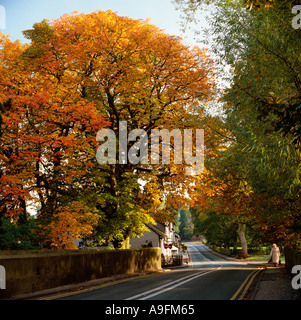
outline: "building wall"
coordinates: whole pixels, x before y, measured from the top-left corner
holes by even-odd
[[[143,244],[147,246],[150,241],[152,242],[153,247],[157,247],[161,248],[161,244],[159,239],[159,235],[157,234],[153,231],[149,229],[148,229],[149,231],[141,236],[140,238],[130,238],[130,248],[133,249],[137,249],[142,248]]]
[[[174,224],[172,223],[167,223],[163,224],[159,223],[155,226],[166,234],[166,238],[164,240],[162,252],[164,256],[172,256],[172,249],[167,248],[167,249],[164,248],[164,244],[172,244],[175,242],[174,229]]]
[[[157,222],[157,223],[154,227],[165,234],[166,238],[160,240],[160,238],[158,234],[154,231],[148,228],[149,232],[146,233],[139,238],[133,239],[132,237],[130,240],[130,247],[131,249],[140,248],[144,245],[146,245],[151,241],[152,241],[153,247],[157,247],[161,248],[161,253],[165,256],[172,256],[173,253],[175,253],[175,249],[173,246],[173,249],[168,249],[170,248],[165,249],[164,244],[174,244],[176,241],[174,229],[174,224],[172,223],[161,223]]]

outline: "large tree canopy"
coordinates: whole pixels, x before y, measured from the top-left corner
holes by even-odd
[[[118,143],[122,138],[119,130],[121,121],[126,121],[128,130],[142,129],[151,137],[151,129],[192,129],[196,127],[195,115],[204,113],[201,106],[211,99],[214,89],[214,73],[213,62],[204,49],[184,45],[181,38],[169,35],[147,21],[121,17],[111,11],[100,11],[89,14],[67,14],[50,23],[46,20],[35,24],[32,29],[24,31],[24,35],[32,42],[23,46],[18,42],[12,43],[2,36],[1,65],[1,102],[3,100],[1,134],[3,173],[1,178],[6,189],[2,191],[1,207],[6,215],[13,205],[8,201],[22,201],[24,211],[25,199],[38,202],[40,206],[39,218],[52,245],[59,247],[72,245],[73,238],[92,236],[100,242],[112,241],[117,248],[128,236],[139,236],[145,229],[145,223],[150,223],[155,219],[166,221],[174,219],[174,213],[170,208],[179,206],[186,195],[185,190],[193,178],[185,173],[185,168],[191,164],[176,165],[172,160],[170,164],[150,164],[140,164],[136,165],[119,163],[119,152]],[[98,164],[95,155],[99,145],[96,141],[96,133],[104,127],[110,128],[115,133],[117,145],[116,164]],[[126,146],[129,151],[135,142],[127,139]]]

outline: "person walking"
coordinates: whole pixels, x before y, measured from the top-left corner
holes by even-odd
[[[280,257],[280,251],[276,244],[273,244],[272,247],[270,255],[271,261],[273,264],[274,262],[274,266],[277,267],[279,263]]]

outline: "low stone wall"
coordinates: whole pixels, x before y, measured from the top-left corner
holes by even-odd
[[[292,268],[296,265],[301,265],[301,252],[289,247],[285,247],[284,249],[285,259],[285,265],[289,273],[291,273]]]
[[[46,251],[0,251],[0,263],[5,269],[5,283],[6,289],[0,289],[0,299],[6,299],[18,295],[25,294],[69,284],[78,283],[110,276],[135,273],[149,271],[156,271],[161,269],[161,252],[160,248],[144,248],[146,249],[123,250],[118,251],[74,250]]]

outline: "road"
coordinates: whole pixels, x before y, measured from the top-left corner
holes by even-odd
[[[187,243],[188,248],[191,256],[191,263],[189,267],[152,275],[140,277],[113,284],[107,285],[97,288],[91,288],[76,294],[75,293],[55,297],[59,300],[228,300],[232,298],[238,298],[243,291],[243,283],[247,284],[247,278],[251,278],[251,273],[254,273],[257,268],[240,262],[226,260],[208,251],[206,247],[199,243]]]

